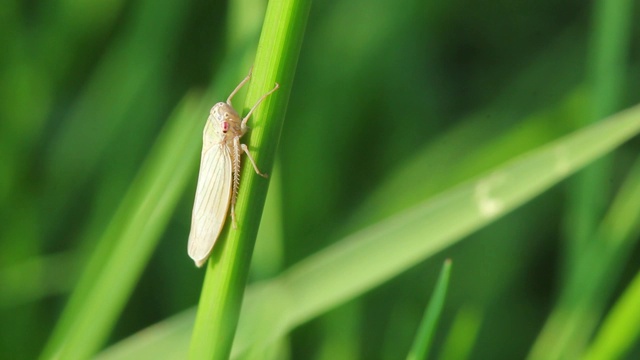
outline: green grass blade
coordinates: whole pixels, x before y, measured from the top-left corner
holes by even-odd
[[[236,210],[240,225],[237,230],[223,232],[208,264],[188,357],[194,359],[227,359],[230,353],[240,309],[253,249],[267,189],[268,182],[254,174],[250,166],[244,166]],[[253,77],[248,90],[245,108],[252,106],[258,98],[272,88],[277,81],[282,87],[261,105],[254,114],[250,124],[252,128],[249,146],[259,167],[267,173],[271,170],[289,96],[310,6],[310,0],[274,0],[269,2],[254,65]]]
[[[590,97],[588,116],[583,118],[581,124],[585,125],[601,119],[620,109],[625,78],[628,77],[627,55],[630,47],[630,30],[633,19],[632,0],[600,0],[594,2],[593,36],[591,45],[590,68]],[[611,192],[610,184],[612,161],[611,157],[603,157],[586,168],[571,182],[572,186],[568,188],[569,198],[567,213],[565,221],[567,266],[569,276],[574,271],[579,257],[594,235],[600,220],[605,211]]]
[[[451,270],[451,260],[446,260],[443,266],[434,291],[432,295],[427,309],[422,320],[411,349],[407,357],[408,360],[416,360],[427,359],[431,348],[431,343],[437,327],[439,319],[443,309]]]
[[[593,117],[597,120],[609,115],[620,106],[626,79],[628,79],[628,54],[630,50],[630,40],[633,21],[633,8],[635,4],[633,0],[600,0],[594,2],[593,14],[594,18],[594,28],[590,55],[593,98]]]
[[[84,359],[90,357],[106,339],[152,252],[175,207],[177,202],[193,172],[198,147],[197,142],[191,141],[200,126],[200,117],[196,116],[201,106],[193,96],[182,105],[164,129],[139,175],[122,202],[109,227],[100,241],[45,349],[41,358],[61,358]]]
[[[614,306],[605,319],[586,355],[583,359],[590,360],[606,360],[622,358],[632,347],[636,345],[640,335],[640,297],[640,273],[638,273]]]

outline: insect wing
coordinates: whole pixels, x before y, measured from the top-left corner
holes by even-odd
[[[189,236],[188,253],[199,268],[206,262],[221,231],[227,216],[230,202],[232,183],[232,167],[230,149],[224,144],[215,143],[209,146],[205,144],[202,152],[200,169],[197,186],[192,217],[191,231]]]

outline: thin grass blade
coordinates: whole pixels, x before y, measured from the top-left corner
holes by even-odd
[[[440,316],[444,307],[445,299],[451,271],[451,260],[446,260],[443,266],[434,291],[432,295],[427,309],[422,320],[411,349],[406,360],[417,360],[428,359],[434,334],[435,334]]]

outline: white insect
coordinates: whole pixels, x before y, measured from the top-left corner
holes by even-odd
[[[212,107],[203,132],[203,147],[201,157],[201,162],[192,216],[191,228],[188,245],[188,253],[198,267],[202,266],[210,255],[214,245],[224,225],[230,205],[233,229],[237,228],[235,213],[235,208],[240,180],[241,153],[245,152],[257,174],[267,178],[267,175],[260,172],[246,145],[240,143],[240,139],[248,130],[246,124],[253,112],[263,100],[279,88],[279,84],[261,97],[243,119],[232,106],[231,101],[233,96],[251,79],[251,71],[229,96],[226,102],[219,102]]]

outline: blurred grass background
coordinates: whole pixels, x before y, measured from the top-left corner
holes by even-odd
[[[372,224],[600,118],[638,102],[640,63],[640,6],[632,1],[445,2],[355,0],[315,2],[312,7],[278,152],[278,162],[256,248],[251,282],[269,278],[353,231]],[[156,2],[149,0],[54,1],[48,2],[7,0],[0,9],[0,155],[0,214],[0,358],[33,359],[41,352],[98,241],[119,218],[117,212],[166,123],[190,91],[209,107],[227,96],[251,64],[239,49],[254,49],[265,9],[265,1],[211,2],[206,1]],[[470,358],[519,358],[553,349],[544,334],[553,326],[553,314],[590,290],[588,274],[603,268],[606,295],[585,306],[581,328],[589,328],[564,355],[583,353],[600,321],[638,270],[639,249],[631,244],[609,264],[597,265],[600,252],[584,244],[601,235],[601,222],[635,160],[640,144],[636,139],[590,170],[596,176],[582,173],[372,291],[294,330],[283,347],[290,358],[339,358],[394,359],[407,354],[444,258],[454,259],[447,299],[431,354],[451,354],[454,329],[467,329],[459,341],[473,340]],[[167,219],[157,222],[157,247],[111,332],[107,346],[197,303],[204,273],[193,266],[185,251],[198,166],[195,162],[184,165],[185,186],[177,179],[175,204],[167,206]],[[629,220],[628,237],[637,240],[637,208],[619,210],[611,221]],[[184,141],[197,148],[202,138],[196,131]],[[190,121],[203,127],[207,107]],[[640,346],[632,345],[625,357],[640,357]]]

